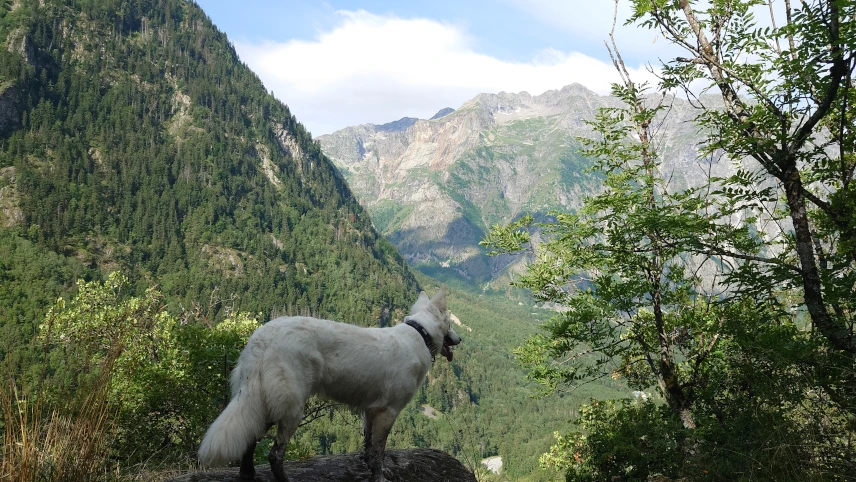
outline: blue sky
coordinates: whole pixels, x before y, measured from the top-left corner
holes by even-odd
[[[505,0],[363,1],[251,0],[247,1],[197,0],[202,8],[235,45],[240,56],[316,136],[350,125],[388,122],[406,116],[426,118],[445,106],[456,108],[481,92],[526,91],[534,95],[575,82],[603,94],[616,79],[603,43],[612,24],[614,3],[609,0]],[[621,25],[627,14],[627,0],[622,0],[616,37],[623,54],[638,80],[651,79],[643,65],[676,52],[663,41],[657,42],[655,32]]]

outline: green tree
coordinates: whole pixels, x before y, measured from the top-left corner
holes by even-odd
[[[856,5],[853,1],[827,0],[802,1],[794,8],[789,0],[784,0],[784,19],[775,17],[772,2],[757,0],[717,0],[704,7],[682,0],[631,0],[635,11],[630,21],[654,29],[690,54],[664,64],[661,86],[680,89],[694,97],[690,85],[695,82],[720,94],[722,107],[712,107],[700,101],[699,124],[709,132],[704,147],[709,152],[720,151],[745,166],[737,176],[722,180],[720,193],[732,202],[732,211],[743,210],[752,220],[781,198],[786,204],[785,214],[794,228],[786,230],[783,242],[767,251],[785,250],[787,263],[753,259],[744,268],[744,285],[768,290],[789,283],[801,288],[804,305],[817,332],[835,349],[852,360],[856,354],[853,319],[856,224],[853,217],[856,198],[852,180],[855,166],[853,123],[855,94],[852,75],[856,64]],[[720,221],[700,240],[681,239],[687,246],[724,255],[747,254],[740,246],[732,246],[721,234],[728,229]],[[761,27],[755,16],[765,12],[768,4],[772,27]]]
[[[532,290],[537,300],[558,303],[569,308],[545,326],[547,334],[534,336],[516,354],[530,370],[531,377],[551,391],[560,383],[573,384],[612,375],[624,375],[639,390],[654,384],[688,429],[696,427],[692,412],[693,388],[704,368],[703,363],[718,341],[722,314],[711,293],[706,293],[693,259],[686,259],[679,247],[663,242],[664,232],[687,228],[702,206],[694,191],[675,194],[666,189],[666,182],[660,175],[661,160],[654,147],[653,120],[665,107],[663,96],[652,107],[646,104],[645,87],[634,84],[616,56],[616,64],[626,82],[613,85],[612,94],[624,102],[624,108],[603,108],[590,124],[599,139],[581,139],[587,147],[584,154],[595,159],[594,169],[604,174],[603,193],[588,198],[578,214],[553,213],[556,222],[540,223],[547,239],[537,247],[536,260],[515,284]],[[523,230],[534,221],[530,216],[508,226],[493,228],[482,244],[493,250],[490,254],[518,251],[531,239]]]
[[[667,38],[693,52],[692,59],[679,58],[663,67],[660,90],[683,89],[700,107],[698,123],[706,137],[701,156],[721,155],[741,166],[728,179],[711,178],[708,185],[672,193],[662,175],[652,125],[662,119],[665,96],[645,96],[645,87],[632,82],[616,49],[614,62],[624,82],[612,88],[625,107],[601,110],[592,125],[597,138],[583,140],[605,178],[603,192],[588,199],[576,214],[553,213],[554,221],[539,224],[544,240],[531,248],[536,258],[516,284],[532,289],[536,298],[568,307],[516,352],[534,379],[550,390],[610,375],[626,379],[633,388],[655,386],[671,411],[647,413],[663,419],[677,418],[688,432],[682,454],[688,463],[666,475],[678,477],[783,480],[838,480],[855,467],[851,445],[854,389],[853,326],[853,233],[841,210],[852,202],[850,182],[853,173],[852,106],[853,37],[856,7],[852,2],[804,2],[794,11],[786,0],[787,25],[764,30],[755,26],[753,13],[769,2],[721,0],[702,8],[685,1],[633,1],[635,22],[660,29]],[[586,437],[561,438],[547,462],[567,468],[571,480],[643,480],[648,474],[618,470],[635,466],[630,460],[614,461],[630,431],[598,422],[616,417],[647,424],[629,405],[614,405],[581,422],[583,430],[610,431]],[[494,228],[482,243],[495,252],[518,252],[531,241],[532,217]],[[708,98],[693,96],[690,84],[704,79],[721,92],[724,107],[707,107]],[[556,459],[577,457],[589,453],[580,463],[557,464]],[[764,227],[785,219],[776,233]],[[785,209],[774,209],[780,199]],[[779,48],[787,40],[790,50]]]

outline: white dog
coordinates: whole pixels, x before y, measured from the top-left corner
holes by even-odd
[[[441,288],[431,300],[423,291],[403,323],[391,328],[364,328],[344,323],[305,317],[278,318],[257,329],[242,352],[231,378],[232,400],[208,430],[200,446],[199,461],[204,466],[221,465],[242,457],[240,479],[254,479],[253,456],[256,443],[273,423],[278,424],[276,439],[269,456],[272,472],[278,482],[287,482],[282,463],[284,451],[303,417],[305,403],[312,394],[346,404],[363,413],[365,460],[370,468],[374,482],[384,482],[383,461],[387,437],[398,415],[420,387],[438,351],[451,362],[452,348],[462,340],[451,327],[447,307],[445,289]]]

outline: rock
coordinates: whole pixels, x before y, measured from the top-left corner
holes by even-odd
[[[442,451],[431,449],[407,449],[386,451],[385,465],[388,470],[387,478],[392,482],[476,482],[475,476],[457,460]],[[286,461],[285,471],[291,482],[358,482],[370,480],[370,471],[357,452],[348,454],[314,457],[310,459],[297,461]],[[229,482],[238,481],[238,467],[194,472],[170,479],[166,482]],[[257,465],[255,482],[274,482],[269,465]]]

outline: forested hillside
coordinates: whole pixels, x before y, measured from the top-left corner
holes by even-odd
[[[64,2],[0,2],[0,254],[0,361],[9,377],[0,393],[0,427],[5,441],[0,474],[22,472],[18,461],[50,454],[51,463],[31,466],[34,479],[99,481],[106,471],[128,475],[147,463],[157,470],[191,460],[200,436],[228,398],[227,376],[245,339],[259,323],[279,314],[312,314],[366,325],[399,321],[419,286],[395,249],[376,233],[342,178],[294,117],[237,58],[234,49],[195,4],[181,0]],[[475,468],[483,456],[502,455],[508,476],[545,480],[537,468],[538,455],[548,449],[554,428],[571,418],[577,405],[600,390],[613,397],[624,391],[620,383],[605,390],[601,384],[559,400],[537,400],[510,351],[533,331],[543,312],[496,295],[477,296],[455,289],[450,306],[462,321],[464,341],[453,365],[439,360],[426,385],[395,426],[391,446],[443,448]],[[322,417],[303,427],[291,449],[291,457],[357,450],[361,442],[360,426],[348,411],[320,409]],[[59,438],[49,438],[45,427],[56,427]],[[30,418],[18,419],[11,407],[18,407]]]
[[[15,323],[25,336],[48,302],[71,287],[76,277],[95,279],[116,268],[128,273],[134,293],[157,283],[172,307],[216,320],[229,310],[260,313],[263,319],[281,313],[313,313],[370,324],[407,305],[417,286],[397,252],[372,229],[369,218],[354,199],[342,178],[286,107],[267,92],[257,77],[238,59],[232,46],[194,3],[179,0],[117,1],[2,2],[0,9],[0,118],[0,215],[2,243],[0,314],[6,332]]]
[[[337,171],[283,104],[273,98],[195,3],[183,1],[0,1],[0,360],[3,379],[0,394],[0,432],[3,436],[0,476],[31,480],[100,480],[106,472],[123,473],[130,464],[191,460],[201,434],[228,397],[227,378],[243,342],[257,324],[280,314],[314,314],[372,326],[400,318],[417,294],[417,283],[396,250],[379,235]]]

